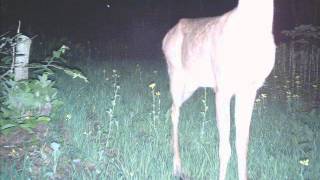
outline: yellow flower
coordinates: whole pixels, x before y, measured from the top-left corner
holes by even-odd
[[[154,83],[149,84],[149,88],[154,89],[156,85],[156,83],[152,82]]]
[[[72,115],[71,114],[67,114],[66,116],[66,120],[70,120],[72,117]]]
[[[299,161],[300,164],[304,166],[308,166],[309,164],[309,159],[303,159]]]
[[[291,97],[295,98],[299,98],[299,95],[295,94]]]
[[[158,91],[154,94],[157,96],[160,96],[160,91]]]
[[[11,149],[11,153],[10,151],[9,156],[13,157],[17,157],[18,155],[17,151],[15,149]]]

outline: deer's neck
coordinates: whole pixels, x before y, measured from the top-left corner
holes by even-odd
[[[243,23],[249,23],[248,26],[266,30],[268,31],[272,31],[273,22],[274,10],[274,4],[273,0],[239,0],[238,6],[236,7],[235,12],[237,17],[239,17],[238,21],[243,21]]]

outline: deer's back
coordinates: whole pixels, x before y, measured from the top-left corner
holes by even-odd
[[[163,41],[163,49],[167,62],[169,70],[178,69],[185,72],[185,76],[188,81],[195,83],[199,86],[213,87],[220,86],[226,86],[226,88],[236,88],[249,85],[261,86],[273,67],[274,62],[275,48],[272,33],[265,31],[261,31],[253,25],[251,27],[241,26],[241,18],[237,18],[236,9],[221,16],[215,17],[191,19],[182,19],[168,32]]]

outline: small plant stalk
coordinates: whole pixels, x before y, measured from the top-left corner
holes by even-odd
[[[120,96],[119,95],[120,86],[118,84],[118,80],[120,76],[121,75],[118,75],[116,70],[113,70],[113,76],[112,74],[113,80],[113,97],[111,103],[111,107],[107,112],[109,116],[109,122],[108,129],[107,140],[106,147],[108,147],[110,141],[109,140],[111,136],[112,131],[112,127],[113,127],[115,123],[118,130],[118,123],[114,118],[114,114],[117,103],[118,100]]]
[[[205,124],[208,122],[207,117],[208,106],[207,103],[207,88],[205,88],[204,91],[203,97],[201,101],[203,106],[202,105],[203,109],[201,112],[202,118],[202,124],[201,128],[200,137],[202,139],[204,138],[205,130]]]

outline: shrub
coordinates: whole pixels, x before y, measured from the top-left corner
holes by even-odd
[[[1,66],[2,70],[0,76],[0,103],[1,107],[0,112],[0,133],[7,133],[18,127],[26,130],[31,133],[33,128],[37,126],[37,124],[50,121],[52,117],[56,114],[58,109],[62,106],[63,102],[57,98],[58,90],[54,87],[55,81],[51,79],[55,76],[55,70],[61,70],[73,78],[80,78],[87,82],[87,78],[78,70],[68,68],[64,63],[65,61],[62,57],[69,48],[63,45],[59,50],[53,52],[51,56],[44,59],[42,62],[38,63],[28,64],[33,78],[25,80],[15,81],[12,72],[12,67],[8,62],[11,58],[11,53],[7,53],[4,57],[1,58]]]

